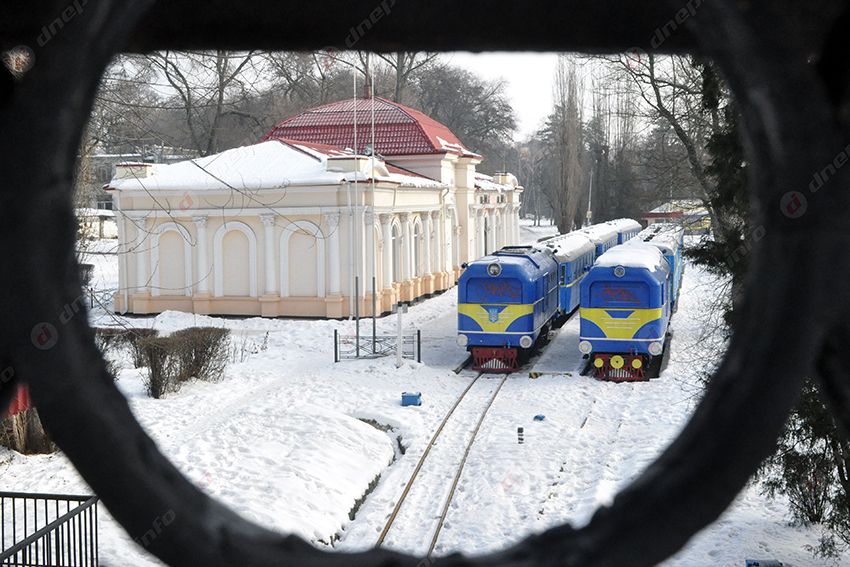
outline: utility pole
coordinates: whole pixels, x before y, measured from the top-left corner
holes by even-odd
[[[587,210],[585,226],[591,226],[593,217],[592,210],[593,181],[594,177],[595,163],[591,170],[590,175],[589,193],[588,200],[588,210]]]

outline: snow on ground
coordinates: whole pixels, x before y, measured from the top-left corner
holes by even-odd
[[[455,344],[457,295],[455,289],[411,307],[404,326],[423,330],[423,363],[408,362],[396,369],[393,359],[332,363],[332,332],[354,333],[351,321],[324,321],[215,318],[171,312],[155,317],[118,317],[108,314],[109,296],[117,287],[117,258],[106,243],[90,256],[99,305],[91,313],[92,324],[154,327],[165,333],[195,325],[225,326],[234,332],[235,359],[219,384],[192,382],[160,401],[144,397],[141,374],[123,358],[118,385],[130,401],[133,412],[169,458],[197,484],[239,512],[278,531],[296,533],[320,547],[350,550],[373,546],[408,477],[443,416],[475,375],[451,372],[466,356]],[[535,364],[535,370],[553,373],[532,381],[526,374],[510,377],[490,410],[470,455],[436,551],[477,553],[498,549],[559,523],[586,524],[596,506],[610,502],[618,490],[635,478],[682,428],[699,397],[700,368],[705,359],[705,314],[718,282],[692,266],[685,275],[682,305],[675,317],[671,359],[661,378],[640,385],[600,383],[578,375],[577,319],[568,323]],[[802,547],[816,541],[817,532],[787,525],[785,502],[768,500],[750,486],[725,515],[664,565],[742,565],[745,558],[777,558],[789,565],[831,566],[835,563],[812,558]],[[470,403],[459,407],[457,424],[447,428],[422,473],[412,507],[398,516],[404,530],[387,540],[391,547],[420,554],[430,541],[433,518],[410,513],[431,506],[436,518],[469,432],[495,383],[488,380],[470,391]],[[0,490],[77,493],[89,490],[63,455],[25,457],[0,450]],[[135,546],[103,509],[100,518],[100,551],[104,565],[143,566],[160,564]],[[424,404],[416,409],[399,406],[402,391],[422,391]],[[522,236],[531,241],[554,233],[553,227],[532,227],[523,222]],[[378,321],[379,333],[395,333],[395,316]],[[517,444],[517,427],[525,427],[525,444]],[[353,521],[348,514],[366,496]],[[381,475],[372,493],[368,488]]]

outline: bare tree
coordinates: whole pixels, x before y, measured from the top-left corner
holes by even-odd
[[[258,60],[255,52],[233,53],[220,50],[211,53],[201,52],[159,52],[150,56],[150,61],[161,74],[175,94],[175,98],[179,106],[192,148],[204,157],[220,150],[219,139],[223,121],[228,116],[239,116],[256,121],[260,120],[238,108],[238,101],[244,101],[253,91],[252,81],[242,74]]]
[[[394,72],[394,89],[393,100],[400,103],[404,101],[404,96],[413,76],[416,72],[437,60],[439,54],[435,53],[404,52],[400,51],[392,54],[378,54],[378,57],[388,64]]]

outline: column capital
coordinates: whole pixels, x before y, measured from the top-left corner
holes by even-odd
[[[430,215],[432,219],[437,220],[441,217],[442,211],[438,210],[434,211],[431,211]]]
[[[382,213],[378,215],[380,219],[380,223],[383,225],[387,225],[391,224],[394,215],[390,213]]]
[[[340,212],[330,212],[323,215],[326,222],[330,230],[335,230],[339,226],[340,216]]]
[[[264,226],[268,228],[274,226],[277,216],[278,215],[272,214],[260,214],[259,216]]]
[[[208,216],[194,216],[193,215],[192,220],[199,228],[206,228],[208,221]]]
[[[402,222],[406,223],[410,221],[412,216],[411,213],[403,212],[404,213],[399,213],[399,217]]]
[[[374,211],[366,211],[364,214],[364,223],[367,225],[374,225],[377,216],[379,216],[374,213]]]

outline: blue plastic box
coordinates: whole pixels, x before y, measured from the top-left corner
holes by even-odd
[[[421,392],[417,392],[413,393],[409,392],[403,392],[402,395],[402,406],[422,406]]]

